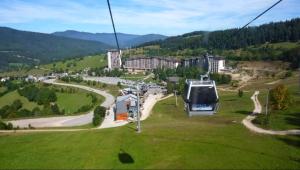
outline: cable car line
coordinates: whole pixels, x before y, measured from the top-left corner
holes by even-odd
[[[233,35],[234,36],[238,35],[242,29],[246,28],[246,27],[259,18],[267,12],[277,5],[284,0],[280,0],[278,1],[271,6],[267,9],[261,13],[253,19],[246,24],[241,28],[236,31]]]
[[[107,0],[108,8],[109,8],[110,16],[113,28],[116,42],[119,53],[120,51],[120,49],[117,35],[114,22],[113,18],[110,4],[109,0]]]

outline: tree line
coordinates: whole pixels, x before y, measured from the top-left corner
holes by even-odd
[[[23,88],[18,89],[18,93],[22,96],[26,97],[29,101],[32,101],[37,103],[40,105],[44,105],[48,104],[57,100],[57,96],[56,95],[55,90],[43,87],[41,88],[39,88],[34,85],[30,85]]]
[[[202,48],[211,49],[234,49],[243,48],[248,46],[253,45],[263,44],[267,42],[273,43],[290,41],[291,42],[296,42],[300,40],[300,18],[290,20],[281,22],[273,22],[259,26],[248,27],[241,30],[237,28],[217,31],[208,32],[204,31],[198,31],[168,38],[164,40],[146,43],[141,45],[140,47],[150,45],[160,45],[160,47],[174,50],[179,49],[184,49],[188,48],[193,49]]]
[[[211,52],[217,54],[222,54],[231,60],[280,60],[289,62],[292,64],[292,68],[298,68],[300,63],[299,60],[300,47],[293,49],[288,48],[286,49],[277,49],[266,46],[256,49],[247,47],[257,46],[268,43],[293,42],[297,43],[300,39],[300,18],[290,20],[266,24],[259,26],[245,28],[241,30],[237,28],[210,32],[202,31],[198,31],[168,38],[164,40],[146,43],[138,46],[142,48],[149,45],[159,45],[161,48],[160,53],[166,55],[173,55],[178,56],[178,53],[184,56],[189,55],[193,56],[198,55],[202,55],[208,52]],[[239,55],[232,53],[228,53],[228,50],[235,50],[237,49],[242,49],[245,54]]]

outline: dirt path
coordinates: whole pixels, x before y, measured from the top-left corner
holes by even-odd
[[[281,131],[269,130],[263,129],[254,125],[252,122],[256,117],[256,114],[261,114],[262,110],[261,104],[260,103],[257,97],[259,93],[259,91],[255,91],[255,92],[251,98],[251,99],[254,103],[254,107],[255,106],[252,114],[247,116],[246,118],[242,120],[242,124],[246,126],[246,128],[247,128],[252,131],[257,133],[273,135],[300,135],[300,130],[287,130]]]
[[[282,80],[277,80],[270,82],[264,84],[271,85],[276,84],[280,82]]]

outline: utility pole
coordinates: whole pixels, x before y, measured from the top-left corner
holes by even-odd
[[[141,132],[140,119],[140,103],[139,99],[140,101],[139,94],[139,87],[137,84],[136,89],[137,87],[137,133],[140,133]]]
[[[266,105],[266,117],[268,115],[268,111],[269,99],[270,88],[268,88],[267,96]]]
[[[177,98],[177,90],[174,90],[176,101],[176,107],[178,105]]]

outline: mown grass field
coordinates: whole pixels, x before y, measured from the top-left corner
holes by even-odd
[[[175,107],[175,98],[173,97],[160,102],[154,107],[152,114],[146,121],[142,122],[142,133],[138,134],[134,131],[135,125],[131,124],[122,127],[107,129],[73,132],[21,134],[4,134],[0,135],[0,169],[11,168],[26,168],[30,169],[37,168],[73,169],[84,168],[128,169],[133,168],[138,169],[145,168],[156,169],[154,168],[167,169],[201,169],[299,169],[300,165],[300,137],[286,136],[282,137],[256,134],[245,128],[240,122],[253,109],[253,105],[249,97],[253,94],[253,90],[240,98],[234,92],[221,92],[220,112],[215,116],[193,117],[189,118],[183,110],[183,101],[179,97],[179,106]],[[120,153],[124,153],[132,158],[131,162],[126,162]]]
[[[65,110],[65,114],[71,114],[77,112],[79,108],[85,105],[88,105],[92,103],[92,98],[91,96],[87,96],[88,93],[80,92],[76,92],[78,93],[56,93],[57,97],[57,103],[60,109],[64,109]]]

